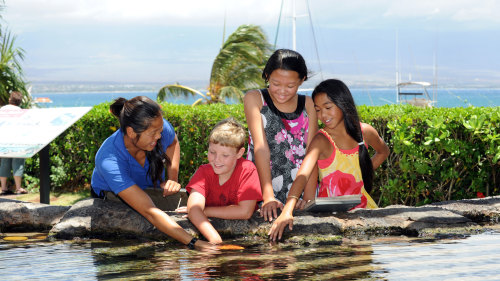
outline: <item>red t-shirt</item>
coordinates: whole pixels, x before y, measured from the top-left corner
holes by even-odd
[[[241,158],[237,160],[236,166],[230,178],[221,186],[219,183],[219,176],[215,174],[210,164],[205,164],[200,166],[190,180],[186,188],[188,193],[193,189],[202,194],[206,198],[205,207],[236,205],[241,201],[250,200],[263,201],[261,187],[257,171],[254,162]]]

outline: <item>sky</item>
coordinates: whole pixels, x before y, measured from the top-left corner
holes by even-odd
[[[402,80],[435,81],[441,86],[500,87],[500,0],[316,0],[284,0],[280,19],[282,0],[140,0],[5,0],[1,25],[16,36],[16,45],[25,50],[25,58],[22,64],[27,80],[32,83],[66,82],[139,83],[171,84],[176,82],[197,88],[207,87],[212,64],[224,39],[239,26],[245,24],[259,25],[267,35],[269,42],[279,48],[292,48],[292,20],[296,14],[296,48],[305,58],[312,77],[305,85],[312,87],[323,79],[338,78],[353,86],[394,86],[398,72]]]

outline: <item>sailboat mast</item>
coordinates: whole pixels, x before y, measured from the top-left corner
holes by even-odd
[[[295,4],[295,0],[292,0],[292,48],[295,52],[296,50],[296,15]]]
[[[395,56],[396,78],[396,103],[399,104],[399,65],[399,56],[398,37],[398,30],[396,30],[395,50],[396,49],[395,55],[396,57]]]

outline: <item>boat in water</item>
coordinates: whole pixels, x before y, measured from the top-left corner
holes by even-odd
[[[422,107],[430,108],[434,106],[436,102],[435,98],[430,96],[428,90],[427,90],[432,84],[428,82],[417,82],[410,81],[404,82],[397,83],[397,102],[400,104],[410,104],[415,106]]]

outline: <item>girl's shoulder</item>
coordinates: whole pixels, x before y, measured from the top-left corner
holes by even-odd
[[[309,96],[305,96],[305,103],[306,107],[310,107],[314,108],[314,103],[311,97]]]
[[[246,92],[244,96],[244,99],[253,99],[257,98],[260,99],[261,97],[261,91],[258,89],[254,89]]]
[[[305,96],[305,108],[309,115],[314,114],[315,117],[316,111],[316,110],[314,106],[314,103],[311,97],[309,96]]]
[[[372,143],[373,141],[378,139],[380,138],[379,134],[375,128],[371,125],[366,123],[361,123],[361,128],[363,136],[364,139],[368,140],[368,143]]]
[[[369,134],[373,134],[374,131],[376,134],[376,130],[371,125],[366,123],[360,122],[362,133],[364,134],[368,133]]]
[[[310,149],[319,151],[319,159],[325,159],[329,157],[333,151],[333,147],[332,142],[328,134],[319,130],[314,136],[312,141],[311,142]]]
[[[245,93],[244,100],[244,106],[256,106],[261,107],[262,105],[262,96],[260,90],[256,89],[252,90],[250,90]]]
[[[330,145],[331,141],[331,136],[330,138],[329,134],[322,130],[318,130],[313,139],[311,143],[312,146],[317,146],[324,147],[328,145]]]

